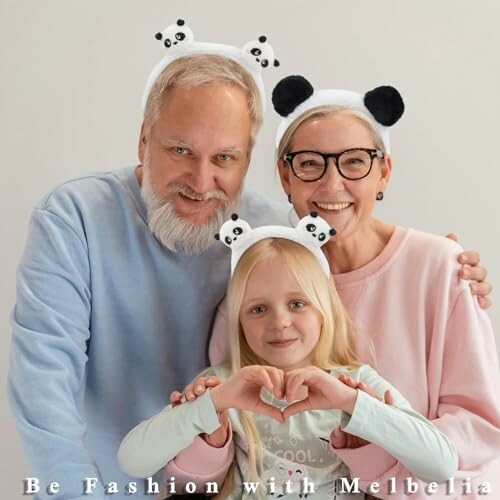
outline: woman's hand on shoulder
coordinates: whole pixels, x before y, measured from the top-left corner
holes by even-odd
[[[485,281],[487,274],[487,270],[484,266],[480,265],[480,254],[476,251],[471,250],[462,252],[458,256],[458,262],[463,265],[459,271],[460,278],[470,280],[476,282],[470,284],[471,292],[472,294],[477,296],[478,304],[482,309],[486,309],[490,307],[492,303],[488,296],[491,292],[493,288],[491,284]],[[458,238],[456,234],[450,232],[447,236],[451,240],[458,242]]]

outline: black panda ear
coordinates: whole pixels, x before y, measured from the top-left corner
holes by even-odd
[[[272,102],[277,113],[284,117],[285,117],[295,110],[297,106],[309,98],[313,94],[314,90],[312,86],[303,76],[297,75],[292,75],[282,79],[274,88],[272,94]]]
[[[311,211],[310,214],[310,216],[314,218],[318,217],[318,213],[315,211]]]
[[[161,32],[159,32],[155,34],[156,41],[157,40],[162,40],[163,36]]]
[[[276,67],[280,66],[280,64],[279,60],[275,59],[274,62],[274,67]]]
[[[260,41],[258,42],[265,43],[267,41],[267,37],[265,35],[261,35],[262,36],[259,36],[258,40]]]
[[[238,214],[234,213],[231,215],[231,219],[234,221],[236,221],[238,218]]]
[[[177,21],[177,25],[179,26],[183,26],[185,23],[186,22],[182,19],[178,19]]]
[[[332,227],[329,231],[329,235],[331,236],[335,236],[336,234],[336,230],[333,228]]]
[[[221,234],[217,233],[214,235],[214,239],[216,240],[220,240],[220,235]]]
[[[376,121],[385,126],[390,126],[396,123],[403,114],[404,110],[404,102],[399,92],[393,86],[380,86],[366,93],[364,97],[364,104],[374,117]]]

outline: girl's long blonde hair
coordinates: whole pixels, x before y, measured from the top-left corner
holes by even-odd
[[[284,262],[299,284],[309,301],[321,313],[322,321],[319,339],[313,351],[313,364],[326,371],[340,366],[355,367],[361,364],[354,351],[352,333],[354,329],[335,289],[332,278],[327,277],[315,256],[301,244],[282,238],[267,238],[252,245],[241,257],[235,269],[228,288],[228,321],[231,375],[247,365],[263,365],[268,364],[253,352],[248,345],[239,319],[241,306],[249,277],[255,266],[269,258],[277,257]],[[263,452],[261,439],[253,417],[250,412],[240,411],[240,417],[246,436],[248,447],[248,481],[258,482],[262,471]],[[226,481],[217,498],[226,498],[233,486],[234,466],[228,473]],[[262,498],[262,488],[258,494]]]

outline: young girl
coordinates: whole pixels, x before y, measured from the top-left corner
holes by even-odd
[[[289,498],[340,498],[352,485],[351,496],[356,495],[356,481],[348,478],[349,473],[330,444],[332,431],[340,426],[346,432],[382,447],[401,462],[417,477],[427,482],[443,482],[454,474],[457,466],[456,452],[451,442],[426,419],[412,409],[407,401],[369,366],[360,364],[353,353],[349,321],[330,278],[328,262],[320,248],[334,233],[323,219],[313,213],[300,220],[296,228],[269,226],[252,229],[235,215],[222,226],[220,237],[232,250],[232,276],[228,290],[228,315],[230,331],[230,365],[209,368],[205,374],[218,376],[223,382],[196,399],[176,407],[168,406],[158,414],[136,426],[123,440],[118,453],[119,462],[124,471],[134,476],[148,477],[166,465],[165,481],[175,482],[179,493],[179,482],[193,481],[199,492],[206,492],[205,484],[214,481],[220,486],[225,481],[218,498],[278,498],[285,495]],[[395,404],[389,405],[338,380],[343,375],[368,384],[380,396],[390,389]],[[387,491],[390,485],[380,485],[380,491]]]

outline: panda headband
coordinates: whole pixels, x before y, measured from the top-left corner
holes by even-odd
[[[195,41],[192,30],[186,25],[184,20],[178,19],[176,23],[168,26],[161,32],[156,33],[155,37],[165,48],[166,54],[154,68],[148,78],[142,100],[142,108],[145,109],[148,97],[154,84],[161,73],[169,64],[180,57],[198,54],[204,54],[219,55],[231,59],[248,71],[254,80],[259,91],[264,110],[266,100],[264,86],[262,78],[262,67],[279,66],[279,61],[274,58],[274,52],[271,46],[267,41],[267,36],[261,35],[258,39],[247,42],[242,48],[220,44],[200,42]]]
[[[231,274],[233,274],[239,260],[246,250],[259,241],[268,238],[281,238],[293,241],[307,248],[316,258],[327,277],[331,276],[328,262],[320,247],[336,234],[335,229],[329,227],[328,223],[315,212],[311,212],[311,214],[302,218],[295,228],[275,225],[263,226],[252,229],[247,222],[239,218],[237,214],[232,214],[231,218],[222,225],[219,233],[214,236],[231,249]]]
[[[390,153],[389,132],[388,128],[398,121],[404,111],[404,103],[400,94],[394,87],[388,86],[377,87],[363,95],[352,91],[335,89],[323,90],[315,90],[303,76],[296,75],[283,78],[275,87],[272,94],[272,101],[275,109],[283,118],[278,127],[276,139],[277,149],[281,140],[289,126],[300,116],[307,111],[320,106],[329,105],[335,105],[355,110],[362,112],[380,135],[387,153]]]

